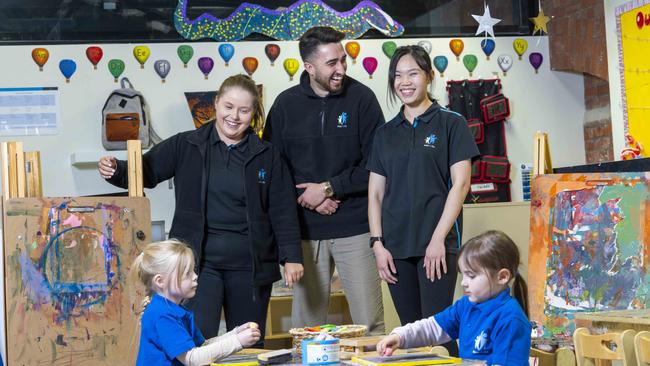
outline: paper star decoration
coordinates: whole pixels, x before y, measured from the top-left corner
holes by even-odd
[[[492,18],[490,14],[489,8],[490,7],[486,5],[484,10],[484,14],[481,16],[472,14],[472,16],[479,24],[476,35],[482,34],[481,33],[485,32],[494,38],[494,33],[493,26],[502,20],[500,19]]]
[[[547,23],[551,20],[551,17],[545,15],[543,10],[540,8],[537,16],[532,18],[529,18],[532,23],[534,24],[534,28],[533,35],[539,31],[541,36],[544,33],[548,33],[547,27]]]

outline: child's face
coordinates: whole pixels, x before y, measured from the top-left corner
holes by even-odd
[[[465,263],[459,263],[459,267],[461,271],[462,277],[461,285],[464,289],[464,293],[468,296],[471,302],[480,303],[488,300],[492,298],[502,291],[506,287],[509,280],[509,274],[507,279],[503,277],[503,271],[508,272],[507,270],[501,270],[491,279],[486,271],[476,272],[467,267]]]
[[[186,299],[189,299],[195,296],[198,283],[197,281],[198,277],[196,273],[191,269],[182,276],[181,281],[179,286],[176,281],[176,275],[172,274],[170,278],[167,294],[166,294],[168,298],[176,303],[179,303]]]

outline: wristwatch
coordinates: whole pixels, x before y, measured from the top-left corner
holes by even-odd
[[[374,245],[374,243],[378,241],[382,243],[382,246],[385,242],[384,243],[384,238],[380,236],[376,237],[370,237],[369,244],[370,248],[372,249]]]
[[[327,198],[330,198],[334,196],[334,191],[329,181],[327,181],[323,183],[324,185],[324,193]]]

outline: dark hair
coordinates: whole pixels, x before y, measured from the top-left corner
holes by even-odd
[[[312,56],[315,51],[321,44],[340,43],[345,38],[345,34],[330,27],[313,27],[303,34],[299,41],[299,51],[303,62]]]
[[[390,61],[388,79],[388,94],[390,98],[390,102],[394,103],[397,97],[394,88],[396,69],[398,63],[401,58],[406,55],[411,55],[420,68],[426,73],[429,78],[433,71],[430,57],[426,50],[422,47],[417,45],[408,45],[406,46],[401,46],[397,48]],[[428,93],[429,100],[435,101],[432,95]]]
[[[215,101],[215,105],[218,100],[219,96],[224,94],[229,88],[238,87],[250,93],[254,97],[253,105],[254,111],[252,120],[250,126],[256,134],[259,134],[263,129],[265,121],[264,106],[263,108],[262,98],[254,81],[249,76],[241,74],[228,77],[224,80],[219,89]]]
[[[520,256],[518,248],[514,242],[504,232],[493,230],[495,231],[488,231],[471,239],[462,246],[458,258],[459,268],[461,263],[468,268],[475,272],[483,271],[492,276],[502,269],[507,269],[510,273],[512,278],[514,278],[513,287],[514,296],[517,300],[528,317],[528,305],[527,286],[525,281],[520,274],[518,270],[520,260]]]

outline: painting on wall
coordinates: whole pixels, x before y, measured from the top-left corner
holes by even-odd
[[[198,92],[184,92],[186,99],[193,121],[195,128],[199,128],[203,125],[214,121],[216,112],[214,104],[218,91],[200,91]],[[257,87],[259,95],[263,96],[263,85],[257,83]],[[262,105],[263,103],[263,97],[262,98]]]
[[[139,293],[129,277],[131,263],[150,239],[150,207],[147,198],[107,197],[83,198],[23,198],[6,200],[3,209],[4,231],[5,291],[7,318],[7,360],[9,365],[102,365],[135,364],[139,334]]]
[[[574,173],[536,176],[532,183],[531,212],[531,224],[528,273],[530,312],[531,319],[542,325],[545,337],[570,337],[575,327],[573,320],[576,312],[650,308],[650,173],[598,173],[582,174]]]

